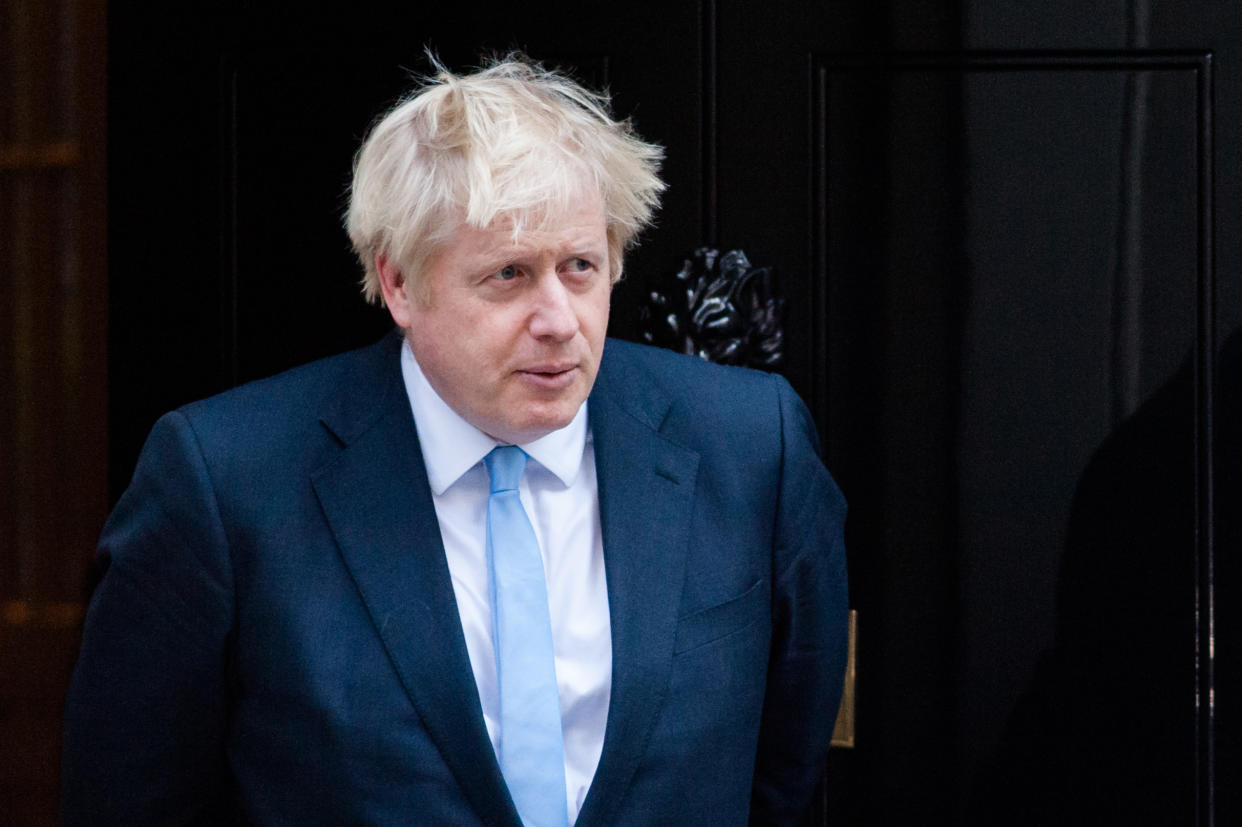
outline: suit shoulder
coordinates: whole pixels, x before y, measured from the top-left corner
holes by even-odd
[[[400,341],[393,337],[386,337],[376,344],[324,358],[292,368],[272,376],[248,382],[210,397],[183,406],[178,410],[195,424],[223,417],[227,418],[243,413],[253,415],[293,414],[299,411],[317,411],[326,400],[341,392],[343,387],[379,378],[384,367],[395,369],[397,361],[385,359]]]
[[[781,380],[773,374],[749,368],[716,364],[697,357],[655,347],[619,340],[609,339],[605,351],[605,362],[609,370],[618,373],[618,379],[631,386],[648,382],[675,396],[700,396],[704,393],[731,395],[742,393],[764,393],[774,379]]]
[[[721,439],[747,443],[756,453],[779,451],[779,425],[795,395],[785,380],[778,375],[747,368],[715,364],[699,358],[648,346],[609,340],[600,374],[607,384],[607,394],[620,405],[662,432],[684,441],[688,448],[705,440]]]
[[[185,405],[176,411],[188,422],[207,454],[262,457],[286,449],[292,452],[318,441],[325,433],[319,418],[341,404],[369,405],[377,410],[379,405],[400,381],[398,356],[399,337],[389,336],[374,345],[311,362],[270,377],[250,382],[211,397]]]

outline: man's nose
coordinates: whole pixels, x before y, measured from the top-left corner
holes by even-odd
[[[537,338],[547,338],[559,341],[567,341],[577,333],[579,326],[570,293],[556,272],[541,274],[532,297],[534,304],[530,319],[530,333]]]

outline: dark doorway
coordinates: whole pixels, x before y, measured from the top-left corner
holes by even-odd
[[[859,614],[857,746],[830,756],[830,783],[815,824],[1078,823],[1210,824],[1214,744],[1225,780],[1237,711],[1222,690],[1215,720],[1203,705],[1214,678],[1206,634],[1214,603],[1237,578],[1222,560],[1212,592],[1212,548],[1238,539],[1222,497],[1236,497],[1236,441],[1225,413],[1232,373],[1216,385],[1217,340],[1242,326],[1238,239],[1242,234],[1242,20],[1233,2],[787,2],[766,9],[733,0],[668,5],[644,1],[605,9],[564,3],[411,10],[408,4],[374,4],[358,12],[281,14],[255,3],[115,4],[110,17],[111,490],[119,495],[150,423],[175,405],[376,338],[389,324],[383,312],[363,306],[340,217],[352,152],[376,112],[407,88],[429,45],[450,65],[471,65],[483,51],[516,48],[611,88],[618,111],[667,148],[669,192],[657,227],[630,262],[615,301],[613,334],[633,338],[640,298],[700,243],[743,248],[756,265],[773,267],[786,299],[787,375],[815,412],[831,466],[852,504],[849,531],[853,603]],[[1219,681],[1230,681],[1237,625],[1222,602],[1216,636]]]

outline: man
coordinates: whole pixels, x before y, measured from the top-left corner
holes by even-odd
[[[663,186],[656,174],[660,152],[611,119],[606,102],[559,75],[510,59],[467,77],[444,72],[375,125],[356,162],[347,227],[366,271],[364,292],[386,304],[402,335],[186,407],[159,420],[99,544],[107,570],[90,609],[66,719],[63,820],[68,823],[445,824],[780,824],[799,818],[822,769],[841,688],[846,614],[842,497],[816,455],[810,417],[783,379],[605,339],[611,286],[620,275],[623,252],[651,216]]]

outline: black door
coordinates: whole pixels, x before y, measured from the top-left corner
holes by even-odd
[[[756,264],[773,266],[786,300],[786,373],[814,409],[833,469],[849,497],[852,601],[859,614],[856,747],[834,751],[816,824],[1072,823],[1209,824],[1215,749],[1220,797],[1230,794],[1236,619],[1228,595],[1236,549],[1238,356],[1230,333],[1242,326],[1238,239],[1242,234],[1242,21],[1232,2],[780,2],[764,8],[734,0],[665,5],[646,1],[619,6],[472,4],[467,10],[410,10],[409,4],[371,4],[366,14],[274,13],[252,4],[113,5],[110,48],[111,406],[114,493],[124,486],[145,431],[161,411],[228,386],[373,339],[390,324],[383,312],[362,305],[341,220],[351,155],[373,115],[408,86],[428,44],[450,65],[467,66],[484,50],[520,49],[612,89],[618,110],[668,150],[666,206],[616,294],[613,334],[634,337],[639,300],[700,243],[743,248]],[[1216,681],[1216,714],[1205,704]]]

